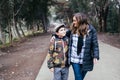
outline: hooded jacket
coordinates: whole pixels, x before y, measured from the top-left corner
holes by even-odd
[[[55,38],[53,42],[50,42],[50,46],[48,52],[47,58],[48,58],[47,63],[49,70],[50,68],[59,67],[69,67],[68,62],[68,38],[66,37],[60,38],[56,35],[55,34]]]

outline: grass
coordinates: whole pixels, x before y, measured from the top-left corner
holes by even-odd
[[[28,31],[28,32],[25,32],[25,39],[26,37],[33,37],[40,34],[43,33],[43,30],[40,30],[40,31],[35,31],[34,33],[33,31]],[[1,43],[0,43],[0,48],[5,48],[5,47],[9,47],[12,46],[13,44],[12,44],[8,41],[8,39],[7,39],[7,42],[5,44],[2,44],[2,41],[0,41]],[[13,39],[13,43],[16,43],[22,41],[19,38],[15,38]],[[7,37],[8,38],[8,37]],[[24,38],[24,37],[23,37]]]

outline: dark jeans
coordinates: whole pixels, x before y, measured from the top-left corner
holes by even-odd
[[[82,64],[81,66],[81,64],[73,63],[72,62],[72,67],[74,72],[75,80],[83,80],[87,72],[88,71],[81,71]]]

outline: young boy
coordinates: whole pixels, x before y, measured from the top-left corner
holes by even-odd
[[[52,80],[68,80],[69,67],[67,59],[68,57],[68,38],[64,35],[66,35],[65,25],[59,24],[61,25],[56,26],[55,29],[55,37],[54,41],[51,42],[50,40],[50,45],[47,57],[48,59],[47,63],[48,67],[50,70],[50,71],[54,72],[54,79]]]

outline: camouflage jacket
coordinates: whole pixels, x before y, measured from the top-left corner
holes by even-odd
[[[55,38],[53,42],[50,42],[49,50],[48,51],[47,57],[48,61],[47,59],[47,65],[50,70],[50,68],[59,67],[68,67],[69,66],[68,63],[68,38],[66,37],[60,38],[59,39],[57,35],[55,35]]]

